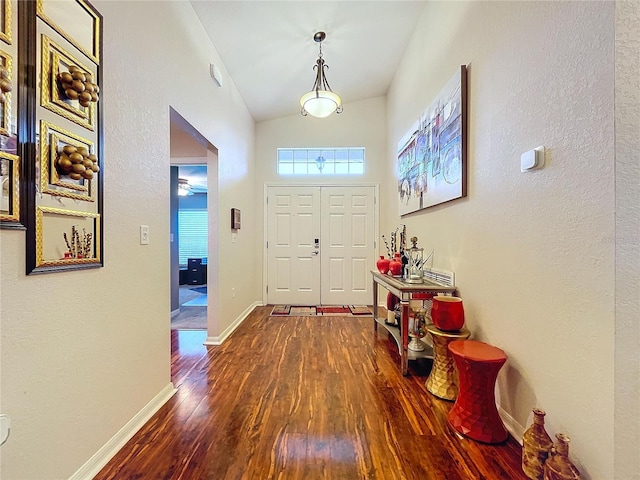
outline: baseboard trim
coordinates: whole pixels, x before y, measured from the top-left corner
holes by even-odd
[[[218,336],[210,336],[205,339],[204,345],[211,346],[218,346],[222,344],[235,330],[247,317],[255,308],[259,306],[263,306],[263,303],[259,301],[254,302],[237,317],[227,329]]]
[[[504,423],[505,427],[512,437],[516,440],[522,445],[522,440],[525,428],[518,423],[512,416],[505,411],[502,407],[498,406],[500,416]]]
[[[92,480],[100,471],[116,454],[133,436],[177,391],[171,381],[158,394],[129,421],[102,447],[78,470],[68,480]]]

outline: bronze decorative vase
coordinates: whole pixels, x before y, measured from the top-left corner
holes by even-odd
[[[557,441],[550,456],[545,463],[543,479],[546,480],[580,480],[581,476],[579,471],[571,462],[568,457],[568,445],[570,440],[568,436],[560,433],[556,435]]]
[[[544,428],[544,421],[545,411],[535,408],[533,411],[533,424],[523,433],[522,467],[523,471],[528,478],[538,480],[543,480],[544,466],[553,445],[553,441]]]

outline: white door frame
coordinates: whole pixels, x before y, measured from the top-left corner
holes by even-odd
[[[334,182],[330,183],[302,182],[285,183],[281,182],[265,182],[263,189],[263,272],[262,301],[263,305],[267,304],[268,264],[267,239],[268,231],[268,208],[267,201],[268,189],[271,187],[332,187],[336,186],[347,187],[373,187],[375,199],[374,204],[374,247],[376,254],[379,250],[379,219],[380,215],[379,196],[379,183],[365,182],[346,182],[342,183]],[[375,265],[371,265],[371,269],[375,269]]]

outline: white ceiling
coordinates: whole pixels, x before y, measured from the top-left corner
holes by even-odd
[[[313,68],[318,55],[318,45],[313,39],[314,32],[326,31],[327,37],[323,44],[323,56],[328,66],[327,77],[332,89],[341,96],[345,104],[386,94],[407,44],[425,4],[425,0],[335,1],[302,0],[292,1],[256,1],[234,0],[221,1],[191,0],[191,4],[217,50],[256,122],[299,113],[299,97],[313,87],[315,76]]]

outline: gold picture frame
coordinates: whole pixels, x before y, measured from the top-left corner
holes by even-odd
[[[0,116],[0,134],[5,135],[10,135],[11,113],[12,92],[6,92],[5,95],[6,100],[2,105]],[[4,51],[0,50],[0,64],[6,68],[9,72],[9,78],[12,79],[13,73],[13,63],[11,55]]]
[[[102,267],[101,257],[102,251],[100,228],[100,214],[49,207],[37,206],[36,211],[36,268],[33,273],[42,273],[55,270]],[[76,226],[86,231],[88,226],[92,239],[92,258],[64,258],[64,251],[66,251],[66,240],[63,236],[64,232],[70,234],[71,229]],[[52,221],[47,222],[48,218]]]
[[[0,40],[1,40],[8,44],[12,44],[12,0],[0,0]]]
[[[46,121],[40,120],[40,144],[39,148],[40,160],[40,168],[41,192],[56,196],[91,202],[95,202],[97,179],[75,181],[71,179],[61,178],[56,167],[57,154],[61,144],[87,148],[89,152],[94,153],[95,148],[93,142]]]
[[[95,119],[96,103],[92,102],[89,107],[82,107],[77,100],[63,98],[57,83],[57,77],[60,72],[61,65],[67,66],[74,65],[86,72],[96,76],[96,73],[42,33],[41,64],[42,76],[41,89],[41,106],[67,119],[92,131],[95,129]]]
[[[20,165],[20,158],[19,156],[0,151],[0,222],[20,223],[20,202],[19,187]]]
[[[70,0],[53,2],[44,0],[37,0],[36,7],[36,15],[62,36],[70,43],[98,65],[100,61],[100,51],[101,47],[100,43],[101,33],[101,16],[83,0]],[[78,13],[87,15],[87,19],[91,22],[90,28],[92,37],[90,41],[90,46],[85,44],[77,38],[78,34],[74,37],[71,33],[71,27],[78,29],[83,25]],[[68,7],[76,7],[75,12]],[[61,11],[66,5],[67,11]],[[64,27],[62,24],[63,20],[65,23]]]

